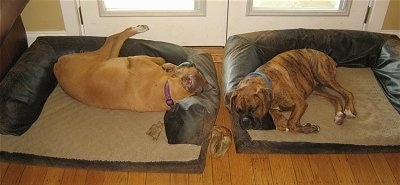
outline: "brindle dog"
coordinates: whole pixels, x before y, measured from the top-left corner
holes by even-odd
[[[277,129],[283,131],[289,131],[299,133],[314,133],[319,131],[319,126],[309,123],[301,124],[300,120],[304,113],[308,105],[306,99],[312,92],[325,98],[332,103],[335,109],[335,115],[334,120],[336,124],[342,124],[345,117],[354,118],[356,114],[354,103],[354,98],[351,92],[345,89],[335,80],[336,72],[336,64],[334,60],[323,52],[310,49],[299,49],[285,52],[278,55],[257,69],[256,72],[248,75],[238,84],[235,90],[226,94],[225,99],[228,108],[233,112],[238,114],[241,125],[252,124],[249,122],[255,122],[260,125],[263,117],[269,112]],[[344,99],[345,105],[343,106],[342,99],[329,93],[326,88],[332,89],[341,95]],[[282,111],[292,111],[288,119],[283,116]]]

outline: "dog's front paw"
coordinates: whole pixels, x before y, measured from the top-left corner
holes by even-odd
[[[276,127],[277,130],[282,131],[288,132],[289,130],[289,128],[285,127]]]
[[[299,133],[303,133],[307,134],[312,133],[316,133],[320,131],[320,127],[318,125],[310,124],[312,123],[307,123],[305,124],[301,124],[303,125],[298,124],[294,129],[290,129],[290,131]]]

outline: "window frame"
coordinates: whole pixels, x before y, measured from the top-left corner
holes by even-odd
[[[253,5],[253,0],[247,0],[246,13],[247,16],[275,16],[273,15],[280,16],[332,16],[345,16],[349,15],[352,3],[352,0],[340,0],[342,1],[339,6],[338,10],[314,10],[316,9],[310,10],[294,10],[278,9],[272,10],[268,9],[264,9],[254,8]]]
[[[99,11],[100,17],[202,17],[206,16],[206,0],[194,0],[194,10],[111,10],[106,8],[104,0],[97,0]]]

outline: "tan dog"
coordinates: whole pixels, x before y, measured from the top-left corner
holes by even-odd
[[[353,119],[357,113],[354,107],[354,98],[351,92],[345,89],[335,80],[336,72],[336,63],[332,58],[322,52],[310,49],[300,49],[298,50],[292,50],[278,55],[257,69],[256,72],[248,75],[237,85],[236,89],[225,96],[225,100],[228,108],[232,111],[238,114],[241,125],[251,124],[254,122],[261,124],[263,116],[269,112],[278,130],[304,133],[313,133],[319,131],[319,127],[309,123],[301,125],[300,120],[304,113],[308,105],[305,99],[314,91],[316,94],[324,97],[335,106],[335,114],[334,123],[343,124],[345,116]],[[344,108],[340,98],[331,94],[326,91],[325,87],[330,88],[339,93],[344,99],[345,104]],[[291,111],[290,117],[287,119],[282,115],[281,111]]]
[[[223,126],[217,126],[217,125],[213,127],[210,134],[210,139],[209,143],[208,150],[211,155],[215,157],[222,157],[227,152],[231,145],[232,141],[232,136],[231,131],[227,128]]]
[[[54,67],[54,73],[60,85],[67,94],[80,101],[86,104],[102,108],[119,109],[125,109],[139,112],[154,111],[162,111],[169,110],[174,101],[177,101],[197,93],[208,90],[212,88],[193,64],[185,62],[178,66],[167,62],[161,57],[140,56],[118,57],[121,48],[125,40],[134,35],[148,30],[148,27],[144,25],[128,28],[122,32],[108,37],[102,47],[96,51],[70,54],[60,57]]]

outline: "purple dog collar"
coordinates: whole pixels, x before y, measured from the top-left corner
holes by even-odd
[[[171,96],[170,91],[168,80],[167,81],[164,86],[164,91],[166,102],[167,105],[169,106],[173,106],[174,104],[174,102]]]

